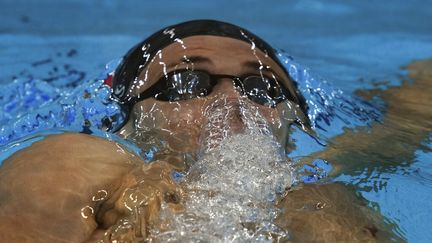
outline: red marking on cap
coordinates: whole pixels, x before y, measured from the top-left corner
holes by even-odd
[[[104,80],[104,84],[109,86],[112,87],[112,83],[113,75],[109,74],[111,75],[107,75],[109,76]]]

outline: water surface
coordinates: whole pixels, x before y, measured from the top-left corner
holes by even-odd
[[[285,57],[290,65],[290,55],[302,68],[290,71],[298,76],[303,93],[313,103],[310,113],[320,134],[329,145],[325,149],[300,131],[294,131],[295,147],[288,155],[296,160],[306,160],[311,165],[313,175],[319,174],[322,166],[317,157],[333,163],[332,180],[354,185],[359,193],[370,201],[370,205],[398,226],[398,234],[413,242],[426,242],[431,238],[429,217],[431,171],[429,163],[432,159],[431,150],[430,71],[430,61],[414,63],[407,69],[401,68],[416,60],[430,58],[432,51],[431,25],[432,9],[427,1],[394,1],[391,5],[378,1],[363,3],[352,1],[300,1],[268,3],[249,0],[247,12],[243,3],[228,1],[200,4],[190,1],[149,3],[129,1],[119,3],[115,1],[64,1],[60,3],[48,0],[35,2],[3,0],[0,12],[3,20],[0,24],[0,80],[2,84],[1,141],[9,141],[12,137],[3,137],[14,133],[14,139],[42,128],[63,127],[79,132],[89,126],[103,128],[103,118],[115,116],[118,107],[106,100],[108,91],[95,80],[106,75],[105,65],[112,60],[109,70],[126,50],[144,37],[165,25],[196,18],[213,18],[232,22],[250,29],[287,53]],[[348,95],[355,92],[370,100],[369,105]],[[86,92],[94,95],[87,99]],[[308,71],[304,74],[304,66]]]

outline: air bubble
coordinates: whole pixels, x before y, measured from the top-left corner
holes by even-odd
[[[184,212],[175,215],[165,207],[161,208],[165,231],[170,233],[159,232],[153,235],[156,241],[188,241],[221,242],[270,242],[287,238],[289,234],[274,223],[279,211],[274,205],[281,188],[289,188],[293,182],[293,170],[290,162],[281,156],[279,152],[279,145],[268,136],[259,133],[255,134],[237,134],[225,139],[215,148],[211,152],[204,154],[192,167],[189,173],[183,179],[181,183],[187,195],[184,201]]]

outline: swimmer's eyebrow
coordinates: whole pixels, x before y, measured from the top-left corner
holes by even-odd
[[[204,63],[208,63],[212,64],[213,63],[211,59],[205,57],[199,56],[183,56],[178,62],[174,63],[171,64],[167,66],[167,69],[170,69],[176,66],[181,63],[193,64]]]
[[[253,70],[258,70],[262,68],[264,70],[273,71],[270,67],[270,65],[265,64],[267,63],[262,63],[262,64],[256,61],[247,61],[243,63],[242,64],[242,65]]]
[[[208,63],[212,63],[211,59],[201,56],[191,56],[187,57],[182,57],[181,62],[190,63],[201,63],[205,62]]]

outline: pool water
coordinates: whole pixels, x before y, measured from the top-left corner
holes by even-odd
[[[253,31],[280,49],[280,57],[308,101],[310,117],[319,136],[318,141],[296,128],[291,137],[296,146],[287,155],[297,161],[305,161],[309,166],[301,166],[304,181],[313,183],[320,180],[332,180],[354,185],[359,193],[368,200],[370,206],[384,215],[389,222],[397,225],[395,233],[411,242],[428,242],[432,237],[429,219],[432,215],[430,211],[432,170],[429,164],[432,160],[431,147],[432,115],[429,92],[432,80],[429,75],[432,67],[427,61],[406,67],[414,61],[429,58],[432,52],[432,25],[427,21],[432,15],[432,8],[427,1],[396,1],[389,5],[378,1],[363,3],[352,1],[293,1],[289,3],[278,1],[271,5],[260,1],[237,2],[222,1],[197,4],[192,1],[147,3],[131,1],[64,1],[60,3],[48,0],[36,2],[18,1],[2,1],[0,31],[0,83],[2,87],[0,94],[0,139],[2,160],[18,149],[29,145],[22,141],[18,147],[6,144],[38,132],[52,133],[57,129],[90,132],[103,136],[102,130],[122,119],[118,106],[108,99],[110,90],[102,81],[115,67],[120,57],[134,44],[163,26],[191,19],[212,18],[232,22]],[[325,160],[335,167],[329,168]],[[143,157],[152,156],[144,152]],[[365,98],[360,99],[354,93]]]

